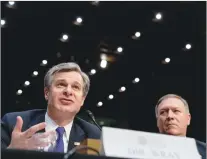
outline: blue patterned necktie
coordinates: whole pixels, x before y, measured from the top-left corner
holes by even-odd
[[[58,136],[58,137],[56,141],[56,145],[54,149],[53,148],[53,152],[64,152],[64,146],[63,139],[63,135],[65,131],[64,127],[59,127],[56,129]]]

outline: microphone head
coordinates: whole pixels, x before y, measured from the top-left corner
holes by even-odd
[[[91,116],[93,116],[93,114],[90,110],[86,110],[87,113]]]
[[[86,110],[86,112],[90,117],[91,118],[94,120],[95,120],[95,118],[93,114],[90,110]]]
[[[101,130],[101,128],[97,123],[93,114],[90,110],[86,110],[86,112],[93,121],[96,126]]]

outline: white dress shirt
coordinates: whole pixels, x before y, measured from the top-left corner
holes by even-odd
[[[69,139],[72,126],[73,122],[73,121],[71,122],[65,126],[64,125],[65,131],[63,135],[64,151],[64,153],[66,153],[68,148]],[[48,115],[48,113],[46,113],[45,116],[46,127],[45,130],[46,132],[49,131],[53,130],[56,131],[56,128],[60,127],[55,123],[56,122],[52,120]],[[49,147],[45,147],[44,150],[44,151],[48,151]]]

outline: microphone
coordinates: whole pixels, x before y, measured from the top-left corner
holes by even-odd
[[[80,146],[77,146],[72,149],[66,153],[63,157],[63,159],[67,159],[73,156],[76,152],[76,151],[84,149],[88,149],[93,151],[97,153],[99,157],[100,155],[99,151],[98,151],[95,149],[91,147],[82,145],[78,145]],[[97,123],[93,114],[90,110],[85,110],[85,111],[92,120],[97,127],[101,130],[101,128],[98,123]]]
[[[97,153],[98,156],[100,156],[100,155],[99,151],[94,148],[87,146],[83,145],[79,146],[81,145],[77,146],[72,149],[66,153],[63,157],[63,159],[67,159],[72,157],[76,152],[76,151],[84,149],[88,149],[93,151]]]
[[[98,123],[97,123],[93,114],[90,110],[86,110],[86,112],[88,115],[92,120],[97,127],[101,130],[101,128]]]

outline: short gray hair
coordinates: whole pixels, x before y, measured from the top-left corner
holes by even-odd
[[[158,117],[158,107],[160,103],[164,100],[168,98],[175,98],[180,99],[183,103],[188,114],[189,113],[190,113],[188,104],[186,100],[180,96],[175,94],[168,94],[163,96],[162,96],[158,101],[156,105],[155,110],[156,117]]]
[[[73,62],[69,62],[67,63],[61,63],[57,65],[56,65],[49,69],[44,78],[44,87],[50,88],[49,87],[51,86],[54,74],[58,72],[65,72],[63,71],[67,72],[67,71],[69,72],[74,71],[80,73],[81,76],[83,80],[83,92],[84,96],[88,96],[87,95],[89,91],[90,84],[90,80],[87,74],[83,72],[82,71],[79,65]]]

